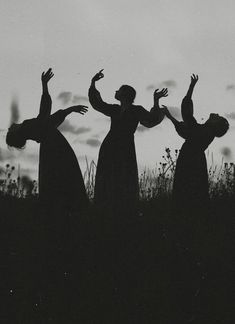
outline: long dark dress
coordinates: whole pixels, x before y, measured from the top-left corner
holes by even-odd
[[[40,112],[37,118],[30,119],[23,122],[23,131],[27,139],[31,139],[40,143],[39,174],[39,197],[42,203],[47,206],[56,206],[63,209],[70,210],[74,210],[78,211],[87,206],[88,200],[81,172],[75,153],[67,141],[57,128],[65,119],[65,114],[62,109],[51,115],[50,116],[51,106],[51,99],[48,93],[42,95],[40,110]]]
[[[25,138],[33,140],[40,143],[39,172],[39,193],[40,203],[41,249],[39,254],[40,274],[37,278],[40,290],[45,297],[46,302],[52,316],[64,313],[69,316],[67,312],[71,303],[70,296],[64,288],[63,282],[65,273],[70,273],[74,271],[77,258],[77,231],[79,223],[79,217],[88,205],[88,200],[80,168],[75,154],[71,147],[67,141],[57,128],[64,120],[66,116],[65,110],[60,110],[51,115],[51,99],[48,93],[43,93],[38,117],[23,121],[22,128]],[[59,311],[63,304],[62,313]]]
[[[134,139],[134,134],[139,122],[147,127],[152,127],[160,123],[163,117],[153,108],[150,113],[141,106],[131,105],[123,111],[119,105],[113,104],[108,104],[103,101],[97,89],[91,86],[89,90],[89,99],[93,108],[111,118],[111,127],[100,148],[96,174],[95,191],[94,199],[96,204],[110,210],[128,212],[136,208],[139,196],[138,172]]]
[[[213,140],[214,137],[208,124],[198,124],[196,120],[193,116],[193,111],[188,110],[188,114],[184,114],[184,122],[179,122],[175,124],[176,132],[186,140],[181,149],[177,160],[174,178],[172,200],[173,221],[174,225],[173,233],[175,233],[177,240],[182,246],[187,246],[201,254],[201,241],[205,241],[205,238],[209,223],[209,190],[207,164],[204,152]],[[184,100],[182,104],[186,105],[188,100]]]
[[[181,149],[177,160],[173,186],[173,201],[175,210],[189,213],[205,211],[209,203],[209,194],[208,175],[206,158],[204,152],[213,140],[214,136],[211,134],[207,124],[198,124],[195,120],[194,124],[189,125],[185,125],[185,123],[179,123],[176,127],[178,134],[185,139],[185,141]]]

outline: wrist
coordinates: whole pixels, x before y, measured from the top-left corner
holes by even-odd
[[[42,81],[42,86],[43,90],[48,90],[48,86],[47,83],[43,83]]]
[[[159,107],[159,99],[161,98],[157,98],[155,99],[154,97],[154,107]]]
[[[72,113],[73,111],[74,113],[74,107],[72,106],[68,108],[68,114]]]

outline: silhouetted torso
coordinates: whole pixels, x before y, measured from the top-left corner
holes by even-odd
[[[42,202],[48,206],[56,205],[71,210],[79,210],[85,207],[88,202],[82,175],[80,169],[75,153],[63,135],[57,130],[57,126],[64,120],[63,111],[59,111],[54,114],[46,118],[35,118],[23,121],[23,128],[27,138],[40,143],[39,174],[39,196]]]
[[[130,104],[124,108],[122,106],[114,104],[108,104],[103,101],[98,90],[90,86],[89,93],[89,99],[93,108],[111,118],[111,125],[110,130],[103,142],[100,149],[97,167],[95,189],[95,202],[104,208],[113,210],[115,212],[120,211],[127,212],[135,210],[138,201],[139,195],[138,174],[134,138],[134,134],[139,122],[148,127],[152,127],[156,125],[160,122],[156,117],[141,106]]]

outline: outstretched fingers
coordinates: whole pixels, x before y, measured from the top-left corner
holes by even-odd
[[[192,74],[191,77],[191,82],[195,84],[198,80],[199,79],[198,75],[194,74]]]
[[[49,68],[45,75],[49,78],[52,78],[54,75],[54,73],[53,73],[51,68]]]
[[[163,93],[161,94],[165,97],[168,96],[168,89],[167,88],[163,88],[161,92]]]
[[[86,106],[80,106],[80,114],[84,115],[88,110],[88,107]]]
[[[84,114],[88,111],[88,107],[84,105],[77,105],[72,107],[71,107],[74,112],[79,113],[83,115]]]
[[[163,88],[163,89],[159,91],[159,89],[157,89],[154,91],[154,95],[158,97],[164,97],[168,96],[168,89],[167,88]]]
[[[94,77],[92,79],[93,81],[97,81],[104,77],[103,70],[105,69],[101,69],[98,73],[96,73]]]
[[[54,75],[53,71],[52,73],[52,68],[49,68],[47,71],[42,73],[41,78],[43,82],[48,82]]]
[[[100,79],[104,77],[104,75],[103,70],[105,69],[101,69],[97,74],[97,77]]]

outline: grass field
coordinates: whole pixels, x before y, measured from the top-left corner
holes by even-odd
[[[171,192],[175,163],[178,152],[172,152],[167,149],[162,161],[154,170],[145,170],[140,176],[140,200],[139,213],[130,219],[127,215],[115,219],[96,210],[92,203],[95,174],[95,162],[88,163],[84,178],[88,194],[91,200],[91,207],[82,215],[71,214],[61,217],[57,214],[49,215],[41,210],[37,197],[37,183],[27,178],[15,178],[17,172],[8,165],[1,169],[0,205],[1,209],[0,224],[1,277],[0,288],[1,304],[0,323],[24,324],[49,323],[114,324],[119,323],[152,323],[167,324],[173,323],[228,324],[233,323],[232,316],[232,259],[234,243],[233,231],[235,210],[234,187],[234,165],[222,163],[221,167],[211,166],[209,172],[211,203],[211,211],[205,216],[206,224],[197,237],[197,249],[190,245],[190,240],[185,245],[179,244],[176,238],[177,229],[170,211]],[[187,218],[180,224],[188,230]],[[46,227],[44,221],[50,219]]]

